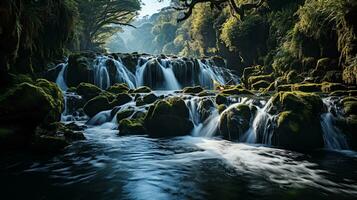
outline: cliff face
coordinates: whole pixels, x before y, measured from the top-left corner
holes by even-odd
[[[16,73],[27,73],[31,74],[34,72],[44,71],[46,65],[46,61],[62,56],[69,42],[72,39],[75,27],[74,26],[76,14],[76,10],[72,5],[73,2],[69,0],[62,1],[58,0],[40,1],[10,0],[5,0],[0,2],[0,61],[2,74],[9,72]]]

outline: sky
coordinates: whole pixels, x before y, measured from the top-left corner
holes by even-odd
[[[142,5],[142,10],[140,12],[140,17],[142,17],[146,15],[151,15],[155,13],[159,10],[164,7],[167,7],[169,4],[170,0],[165,0],[162,2],[158,2],[158,0],[142,0],[142,2],[146,5]]]

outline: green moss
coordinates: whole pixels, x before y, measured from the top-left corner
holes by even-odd
[[[98,113],[102,111],[111,109],[112,108],[110,103],[107,97],[105,96],[97,96],[87,102],[84,106],[83,109],[86,114],[90,117],[93,117]]]
[[[183,93],[188,94],[196,94],[201,92],[205,90],[200,86],[196,86],[194,87],[185,87],[182,91]]]
[[[63,108],[63,98],[61,93],[57,93],[59,90],[55,84],[40,80],[38,84],[41,86],[37,86],[27,83],[22,83],[13,87],[4,94],[0,96],[0,123],[8,124],[18,124],[19,127],[28,126],[32,128],[42,123],[49,123],[60,120],[61,112]]]
[[[272,97],[269,107],[268,112],[273,115],[277,115],[278,117],[274,119],[276,126],[274,129],[272,140],[273,145],[275,145],[289,149],[302,150],[310,150],[315,148],[319,148],[323,146],[322,131],[320,121],[320,116],[323,111],[323,103],[321,99],[318,95],[312,93],[298,92],[279,92]]]
[[[116,116],[118,124],[122,119],[123,119],[127,118],[133,115],[135,111],[133,110],[135,109],[128,109],[118,112]]]
[[[219,113],[220,115],[225,109],[226,111],[227,106],[224,104],[220,104],[220,106],[219,104],[217,108]]]
[[[110,102],[111,107],[120,106],[132,101],[132,97],[129,94],[125,93],[122,93],[118,94],[114,100],[112,100],[111,104]],[[109,98],[108,100],[110,101]]]
[[[140,119],[122,119],[119,123],[118,130],[119,128],[119,134],[122,135],[137,135],[146,134],[147,132],[143,124],[143,118],[138,118]]]
[[[324,92],[328,93],[340,90],[346,90],[347,88],[347,87],[340,83],[332,83],[324,82],[323,84],[322,82],[321,90]]]
[[[102,91],[101,89],[96,86],[92,84],[86,83],[80,83],[77,87],[77,93],[83,97],[87,101],[99,95]]]
[[[246,89],[241,89],[236,87],[231,89],[226,89],[220,92],[220,94],[225,95],[253,95],[255,94],[250,91]]]
[[[148,87],[146,86],[141,86],[143,87],[140,87],[136,89],[133,91],[131,92],[134,93],[149,93],[153,91]]]
[[[264,81],[269,82],[269,83],[273,81],[274,77],[273,74],[270,74],[266,75],[262,75],[254,76],[250,76],[248,79],[248,84],[252,86],[253,84],[258,82],[259,81]]]
[[[153,93],[149,93],[151,94],[144,95],[144,96],[137,99],[136,101],[136,105],[139,106],[145,105],[153,103],[158,99],[160,98]]]
[[[250,121],[252,114],[251,115],[251,110],[249,106],[245,104],[239,104],[239,105],[235,107],[231,107],[227,109],[221,114],[219,122],[219,131],[222,136],[227,139],[232,140],[236,140],[242,137],[245,132],[249,129]]]
[[[267,81],[263,80],[261,80],[251,85],[251,88],[255,90],[264,89],[265,89],[269,87],[271,83]]]
[[[185,135],[189,134],[193,126],[192,122],[189,119],[189,111],[185,103],[181,98],[177,97],[173,97],[166,100],[162,100],[158,101],[150,107],[148,112],[145,118],[145,126],[148,131],[150,136],[157,137],[172,136]]]
[[[346,97],[342,100],[343,106],[343,110],[344,108],[345,115],[348,115],[346,116],[353,114],[353,115],[357,115],[357,98],[355,97]]]
[[[111,86],[107,89],[108,92],[116,94],[123,93],[127,93],[129,89],[128,85],[124,83],[117,83]]]
[[[277,126],[280,128],[284,126],[287,126],[283,128],[287,130],[285,130],[283,131],[294,133],[299,133],[300,129],[299,122],[301,119],[296,115],[290,111],[280,112],[277,123]]]
[[[292,89],[293,91],[310,92],[321,92],[322,90],[321,91],[322,84],[312,83],[307,83],[305,84],[296,84],[292,85]]]

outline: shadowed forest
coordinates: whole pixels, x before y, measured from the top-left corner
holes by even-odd
[[[357,1],[353,0],[0,0],[0,185],[5,199],[260,199],[356,199],[357,191]]]

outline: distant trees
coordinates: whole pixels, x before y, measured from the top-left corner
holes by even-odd
[[[80,19],[82,26],[81,49],[94,49],[105,42],[105,40],[111,36],[121,28],[121,26],[130,26],[130,23],[137,14],[141,7],[141,3],[140,0],[76,0],[78,4],[78,8],[80,15]]]

